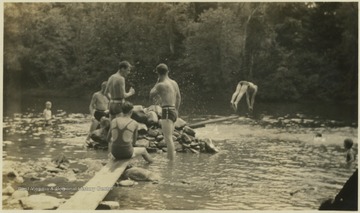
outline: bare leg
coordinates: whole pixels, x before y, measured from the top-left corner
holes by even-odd
[[[234,104],[236,97],[239,95],[241,86],[242,85],[238,84],[237,85],[236,89],[232,96],[230,103],[231,103],[231,107],[232,107],[235,112],[236,110],[236,108]]]
[[[91,139],[90,138],[91,133],[95,130],[96,130],[97,126],[98,128],[99,122],[94,118],[92,118],[92,122],[90,128],[89,133],[86,139],[87,140]]]
[[[242,87],[241,85],[240,91],[234,103],[235,110],[237,110],[237,107],[239,102],[244,94],[247,90],[248,86],[247,85],[243,85]]]
[[[141,155],[147,162],[152,163],[153,161],[153,160],[147,151],[144,147],[134,147],[134,156],[138,156]]]
[[[174,143],[172,137],[174,129],[174,124],[171,120],[167,119],[162,119],[161,122],[162,129],[165,141],[167,145],[167,156],[170,160],[174,160],[175,156],[175,148]]]
[[[255,102],[255,98],[257,91],[257,86],[255,86],[255,89],[252,95],[251,102],[250,101],[251,105],[250,103],[251,109],[252,110],[253,110],[254,102]]]

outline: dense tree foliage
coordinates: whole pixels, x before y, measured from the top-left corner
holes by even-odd
[[[357,100],[358,82],[358,6],[356,2],[298,3],[253,3],[249,2],[227,3],[178,3],[174,2],[130,3],[80,3],[4,3],[4,72],[5,94],[9,92],[12,85],[19,84],[25,89],[34,88],[64,91],[65,94],[80,95],[91,93],[98,89],[101,83],[117,70],[117,63],[121,60],[128,60],[136,66],[128,81],[128,85],[136,87],[138,97],[147,97],[150,88],[156,80],[156,76],[152,71],[159,62],[167,63],[171,70],[171,76],[178,81],[185,100],[220,97],[229,98],[239,80],[249,80],[259,85],[259,98],[270,100]]]

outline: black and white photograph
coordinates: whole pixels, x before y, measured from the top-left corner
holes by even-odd
[[[146,210],[222,211],[226,210],[315,211],[319,210],[358,211],[358,20],[359,6],[357,1],[277,1],[147,1],[21,1],[5,0],[0,2],[1,26],[2,109],[0,113],[2,120],[2,210]]]

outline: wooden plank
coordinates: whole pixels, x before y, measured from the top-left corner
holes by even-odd
[[[240,117],[236,115],[233,116],[223,117],[222,118],[212,119],[204,121],[203,121],[189,125],[189,127],[194,128],[204,127],[206,123],[207,124],[213,123],[229,120],[234,119]]]
[[[127,167],[129,160],[110,160],[100,171],[95,174],[93,178],[88,181],[83,187],[80,187],[78,191],[68,200],[63,204],[56,209],[59,210],[95,210],[99,204],[113,187],[115,183]]]

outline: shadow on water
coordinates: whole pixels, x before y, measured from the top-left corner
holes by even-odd
[[[226,210],[308,210],[317,209],[322,200],[336,194],[357,166],[357,162],[352,165],[345,164],[345,152],[342,143],[345,138],[352,138],[355,143],[354,149],[357,155],[357,113],[357,108],[346,106],[329,106],[325,104],[308,105],[294,104],[271,104],[257,103],[255,114],[256,120],[243,116],[233,120],[207,125],[203,128],[196,129],[196,136],[200,138],[211,138],[220,150],[217,154],[176,153],[176,162],[170,163],[166,158],[166,153],[152,153],[155,163],[148,165],[141,159],[134,159],[131,164],[145,168],[161,176],[161,180],[156,184],[149,182],[142,182],[132,187],[115,187],[104,200],[118,201],[121,209],[178,210],[192,210],[203,209]],[[97,171],[101,168],[108,152],[101,150],[84,150],[83,143],[89,127],[90,117],[87,113],[89,100],[70,99],[53,99],[53,113],[56,117],[54,125],[50,128],[45,128],[41,123],[41,113],[46,99],[36,98],[22,100],[21,107],[5,108],[4,123],[6,127],[3,131],[6,145],[3,149],[6,155],[3,159],[4,166],[16,162],[24,168],[34,169],[44,167],[50,162],[51,158],[62,153],[70,159],[70,169],[77,169],[77,173],[62,173],[55,175],[44,173],[42,181],[25,178],[25,182],[17,186],[46,186],[53,183],[60,187],[81,187]],[[223,103],[214,103],[205,111],[190,114],[191,109],[184,107],[182,117],[190,123],[231,114],[231,109],[225,108]],[[47,191],[44,193],[58,197],[69,198],[75,191]],[[322,132],[322,140],[316,140],[315,135]],[[241,108],[239,114],[244,116],[244,108]],[[37,191],[30,191],[30,194],[42,193]]]

